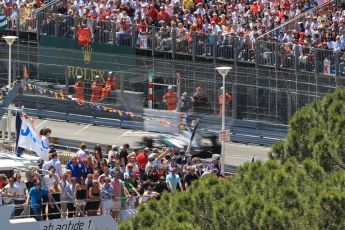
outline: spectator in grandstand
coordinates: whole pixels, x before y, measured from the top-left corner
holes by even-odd
[[[102,148],[98,145],[97,144],[94,148],[93,162],[94,170],[98,170],[100,174],[104,174],[103,167],[107,165],[107,163],[105,159],[103,157],[102,152]]]
[[[87,185],[85,184],[85,180],[82,176],[79,181],[80,182],[76,184],[75,189],[75,193],[74,198],[75,196],[75,203],[78,217],[79,216],[84,216],[84,212],[86,204],[87,195],[88,191]]]
[[[93,172],[93,167],[91,159],[88,156],[86,159],[85,157],[82,161],[83,167],[84,165],[83,170],[83,177],[86,178],[90,173],[92,176]]]
[[[105,177],[103,178],[110,177],[108,178],[112,179],[112,174],[111,174],[109,169],[107,165],[106,164],[103,168],[103,174],[100,175],[100,177]]]
[[[88,193],[88,199],[86,207],[88,217],[89,216],[96,216],[100,205],[101,199],[101,194],[99,182],[97,180],[93,180],[95,181],[92,181],[92,186],[89,188]]]
[[[194,165],[198,168],[196,168],[196,173],[198,176],[198,178],[201,178],[204,173],[204,169],[202,164],[201,163],[199,164]]]
[[[118,146],[116,145],[112,145],[111,149],[108,153],[108,162],[111,162],[115,157],[118,153]]]
[[[157,192],[161,194],[165,191],[168,191],[168,186],[167,188],[166,180],[164,176],[160,176],[160,177],[157,183],[155,184],[154,189]]]
[[[94,182],[93,174],[88,174],[85,176],[86,180],[85,178],[85,183],[87,187],[88,190],[91,186],[92,188],[93,180]],[[95,179],[97,179],[96,177]]]
[[[198,180],[199,178],[198,174],[196,174],[195,169],[195,167],[193,166],[189,166],[187,170],[188,170],[188,172],[186,175],[185,173],[184,180],[185,189],[187,189],[191,186],[192,181]]]
[[[188,93],[186,92],[184,92],[181,97],[180,113],[181,112],[187,112],[192,111],[193,106],[192,105],[194,99],[192,97],[188,96]]]
[[[143,194],[143,195],[140,200],[139,203],[144,203],[151,199],[155,199],[159,197],[160,195],[159,193],[153,190],[153,186],[151,185],[149,185]]]
[[[68,213],[68,217],[70,218],[74,216],[75,216],[75,198],[75,188],[78,181],[76,177],[71,177],[70,181],[69,197],[67,205]]]
[[[77,157],[72,157],[72,159],[67,163],[66,168],[66,169],[71,170],[72,175],[70,176],[74,177],[79,181],[83,174],[83,171],[84,167],[79,161]]]
[[[128,176],[124,176],[124,180],[123,183],[124,187],[127,192],[126,196],[128,197],[129,196],[135,196],[139,197],[140,195],[136,188],[131,182],[131,177],[134,175],[130,175]]]
[[[50,206],[52,205],[51,202],[50,197],[48,194],[48,190],[41,188],[41,184],[40,183],[36,183],[35,187],[33,187],[29,190],[26,202],[27,203],[24,204],[29,205],[30,202],[30,212],[33,217],[38,221],[42,220],[42,205],[46,205],[43,203],[42,202],[42,198],[44,203],[45,201],[44,197],[47,197],[47,200]]]
[[[35,173],[28,173],[27,176],[26,188],[28,191],[33,187],[35,187],[36,183],[36,177]]]
[[[140,153],[141,147],[136,146],[133,148],[133,152],[128,155],[127,160],[129,161],[133,158],[135,159]]]
[[[210,108],[210,103],[209,105],[208,99],[204,93],[202,88],[197,86],[196,91],[193,96],[194,103],[193,107],[195,112],[203,113],[207,113],[207,112]]]
[[[137,156],[136,161],[139,166],[139,171],[141,179],[142,178],[143,174],[144,176],[146,164],[148,163],[148,157],[150,153],[149,147],[148,149],[147,147],[143,149],[145,150]]]
[[[18,173],[16,173],[15,176],[15,180],[14,187],[15,187],[17,191],[16,195],[14,199],[14,203],[16,206],[14,214],[16,216],[20,216],[23,211],[24,210],[22,206],[25,202],[26,198],[26,186],[25,182],[21,179],[21,175]]]
[[[219,157],[215,157],[211,160],[213,161],[209,164],[208,163],[207,169],[207,173],[216,173],[218,177],[219,175],[220,177],[221,170],[219,161]]]
[[[53,184],[53,186],[49,189],[49,193],[51,194],[53,200],[53,204],[49,206],[48,207],[48,218],[49,220],[54,219],[60,219],[61,217],[61,212],[60,214],[61,206],[60,202],[61,198],[61,195],[62,191],[58,182],[59,181],[55,181]]]
[[[51,129],[47,128],[46,127],[43,131],[43,135],[42,135],[41,139],[43,143],[45,148],[49,148],[50,147],[50,143],[49,139],[52,132]]]
[[[151,166],[149,166],[147,172],[146,171],[142,179],[142,184],[141,188],[143,193],[144,192],[145,188],[146,190],[149,185],[155,185],[158,181],[159,178],[157,174],[153,172],[153,167]]]
[[[59,177],[56,173],[56,168],[52,165],[50,165],[48,174],[44,176],[42,180],[42,184],[43,188],[47,189],[49,192],[49,190],[53,185],[55,181],[59,181]]]
[[[110,211],[112,207],[112,200],[114,195],[114,191],[113,188],[110,183],[111,183],[111,179],[107,177],[108,178],[104,178],[105,183],[101,186],[101,191],[102,201],[101,203],[103,215],[110,215]]]
[[[140,170],[139,166],[136,161],[136,157],[135,156],[131,156],[129,160],[129,162],[126,167],[126,171],[128,171],[128,166],[131,165],[132,167],[132,169],[133,173],[139,175]]]
[[[72,203],[72,206],[71,203],[67,202],[71,199],[72,196],[71,185],[68,181],[67,179],[68,177],[67,173],[63,173],[61,177],[60,183],[62,187],[61,200],[62,201],[61,206],[61,214],[64,219],[67,215],[67,211],[72,213],[74,208]],[[71,217],[70,214],[69,217]]]
[[[85,143],[81,143],[80,147],[76,154],[76,157],[81,161],[85,158],[87,157],[86,150],[86,145]]]
[[[123,171],[124,171],[126,166],[128,162],[128,158],[127,158],[128,156],[129,144],[125,144],[121,147],[120,152],[120,161]]]
[[[115,170],[114,173],[114,178],[111,183],[112,187],[113,187],[114,193],[111,210],[111,214],[113,218],[118,220],[121,206],[121,201],[123,197],[125,199],[126,196],[125,195],[124,186],[121,180],[121,175],[119,170]]]
[[[58,178],[61,178],[62,172],[62,167],[61,163],[58,158],[58,155],[55,149],[51,149],[50,152],[51,156],[51,160],[49,161],[49,165],[55,167],[55,172],[58,176]]]
[[[0,189],[4,188],[9,182],[7,176],[4,174],[0,174]]]
[[[176,190],[178,190],[183,191],[182,183],[181,183],[179,175],[176,173],[176,169],[175,168],[171,168],[170,170],[170,174],[166,176],[166,181],[169,191],[172,192]]]
[[[17,193],[19,193],[18,189],[14,186],[15,178],[11,177],[9,180],[9,182],[3,189],[3,200],[5,205],[9,204],[13,204],[14,202],[14,198],[16,197]]]

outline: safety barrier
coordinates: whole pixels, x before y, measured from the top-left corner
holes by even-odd
[[[123,25],[117,26],[115,22],[88,18],[75,17],[74,15],[63,15],[55,13],[57,6],[53,4],[34,15],[30,19],[21,17],[20,13],[10,16],[8,25],[10,30],[14,30],[26,32],[34,32],[42,36],[50,36],[78,40],[78,27],[82,24],[90,28],[91,34],[91,42],[96,43],[112,44],[118,46],[130,47],[152,52],[152,55],[168,53],[174,60],[178,54],[190,56],[193,61],[202,58],[211,59],[215,62],[220,62],[225,60],[232,61],[237,64],[247,65],[251,64],[257,68],[260,66],[321,74],[342,76],[345,75],[345,57],[343,51],[328,50],[321,48],[313,48],[291,43],[282,43],[272,39],[251,41],[249,36],[240,34],[236,36],[226,33],[222,34],[200,33],[193,30],[188,31],[183,28],[173,27],[166,27],[166,25],[151,26],[138,24],[134,24],[128,27],[124,27]]]
[[[284,140],[287,134],[288,126],[284,125],[271,123],[258,121],[244,120],[234,120],[230,117],[226,119],[226,129],[230,129],[231,135],[230,140],[234,142],[244,143],[248,143],[266,146],[272,146],[275,142]],[[221,129],[221,120],[219,116],[211,116],[206,115],[198,117],[201,118],[200,127],[206,129],[210,131],[217,132]]]
[[[32,98],[27,98],[19,97],[17,100],[23,105],[25,105],[25,112],[32,116],[43,118],[62,120],[68,121],[113,127],[117,127],[135,130],[143,130],[144,128],[142,119],[132,120],[122,120],[109,117],[97,117],[101,112],[94,113],[94,116],[90,116],[78,114],[79,110],[74,107],[74,109],[66,109],[66,101],[61,102],[61,100],[55,99],[48,99],[46,106],[41,104],[38,108],[30,108],[30,104],[25,102],[31,102]],[[231,130],[231,140],[235,142],[244,143],[250,143],[267,146],[270,146],[277,141],[280,141],[284,139],[287,133],[288,126],[257,121],[243,120],[232,120],[231,118],[227,118],[226,124],[226,128]],[[206,115],[199,116],[197,115],[193,115],[188,118],[190,120],[198,117],[201,119],[200,128],[214,132],[221,130],[221,120],[220,116]],[[80,143],[77,146],[72,140],[72,144],[66,144],[67,140],[62,140],[63,142],[60,146],[64,145],[77,148]],[[65,112],[61,112],[59,108],[61,106],[65,106]],[[47,98],[34,97],[37,99],[47,100]]]

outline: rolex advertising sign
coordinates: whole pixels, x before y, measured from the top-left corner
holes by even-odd
[[[135,49],[128,47],[122,47],[111,44],[90,43],[90,45],[78,46],[76,40],[64,39],[49,37],[40,37],[39,58],[38,79],[42,81],[55,82],[62,84],[72,84],[79,75],[83,78],[85,82],[92,82],[95,78],[98,74],[104,83],[107,78],[107,71],[126,71],[135,61]]]

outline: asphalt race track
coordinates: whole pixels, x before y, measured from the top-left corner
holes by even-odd
[[[86,124],[82,124],[60,121],[41,119],[34,118],[34,126],[37,131],[43,128],[50,128],[52,131],[52,137],[57,137],[84,142],[82,141],[102,144],[115,145],[113,144],[120,145],[126,143],[133,145],[142,139],[142,137],[148,134],[148,132],[142,131],[138,131],[116,128],[97,126]],[[255,160],[268,160],[267,153],[271,148],[253,145],[248,145],[230,142],[227,142],[225,147],[226,153],[225,160],[226,168],[226,172],[233,171],[235,167],[245,162],[251,162],[254,155]],[[14,125],[15,117],[12,117],[12,131],[14,131]],[[93,148],[93,146],[88,146],[89,150]]]

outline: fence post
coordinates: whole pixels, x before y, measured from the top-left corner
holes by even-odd
[[[19,36],[20,26],[20,11],[18,10],[16,17],[17,17],[16,20],[16,36],[18,37]],[[17,40],[19,40],[18,38]]]
[[[177,90],[177,99],[178,97],[177,104],[177,112],[180,112],[181,102],[181,73],[177,71],[176,73],[176,77],[177,81],[176,80]]]
[[[280,64],[279,55],[279,43],[277,42],[275,42],[275,71],[277,72],[278,69]]]
[[[176,38],[177,34],[176,33],[176,29],[173,29],[172,32],[172,59],[175,59],[176,53]]]
[[[335,71],[336,77],[340,75],[340,68],[339,70],[340,66],[340,53],[341,52],[337,51],[335,53],[335,66],[336,70]],[[336,84],[337,82],[337,77],[336,79]]]
[[[151,46],[152,50],[152,57],[154,57],[155,45],[156,47],[155,41],[156,37],[155,39],[155,31],[156,27],[152,27],[151,33],[152,41],[152,48]]]
[[[287,123],[291,117],[292,112],[291,109],[291,93],[290,89],[287,93],[288,106],[287,109]]]
[[[234,46],[234,52],[233,50],[234,54],[233,54],[234,56],[234,64],[236,68],[237,66],[239,54],[239,37],[235,37],[231,36],[231,42]],[[231,60],[231,57],[230,58]]]
[[[132,39],[131,43],[132,41],[131,47],[134,48],[136,47],[136,40],[137,36],[136,35],[137,29],[136,25],[132,25],[131,29],[132,31]]]
[[[319,50],[314,51],[316,52],[315,55],[315,90],[316,98],[318,98],[318,77],[320,73],[320,64],[321,66],[319,55]]]
[[[237,120],[237,90],[238,74],[237,70],[238,56],[239,56],[238,53],[239,39],[240,38],[236,37],[234,39],[234,71],[235,77],[234,81],[232,85],[232,120],[233,122],[236,118]]]
[[[194,31],[192,31],[192,61],[194,62],[196,58],[196,43],[197,41],[196,36],[196,32]]]
[[[296,45],[294,48],[294,66],[295,72],[297,75],[297,71],[299,70],[299,47]]]
[[[74,16],[73,19],[73,39],[77,39],[77,34],[78,22],[78,18]]]
[[[116,45],[116,22],[115,24],[112,20],[111,24],[112,22],[112,32],[113,44]]]
[[[58,37],[59,21],[59,18],[57,14],[54,15],[55,19],[54,17],[55,25],[55,37]]]
[[[213,41],[212,47],[213,57],[213,63],[216,64],[217,60],[217,35],[210,35],[212,36],[211,38]]]
[[[36,16],[36,34],[37,32],[36,37],[37,41],[39,41],[40,27],[42,24],[41,22],[40,24],[41,20],[41,14],[39,11]]]

